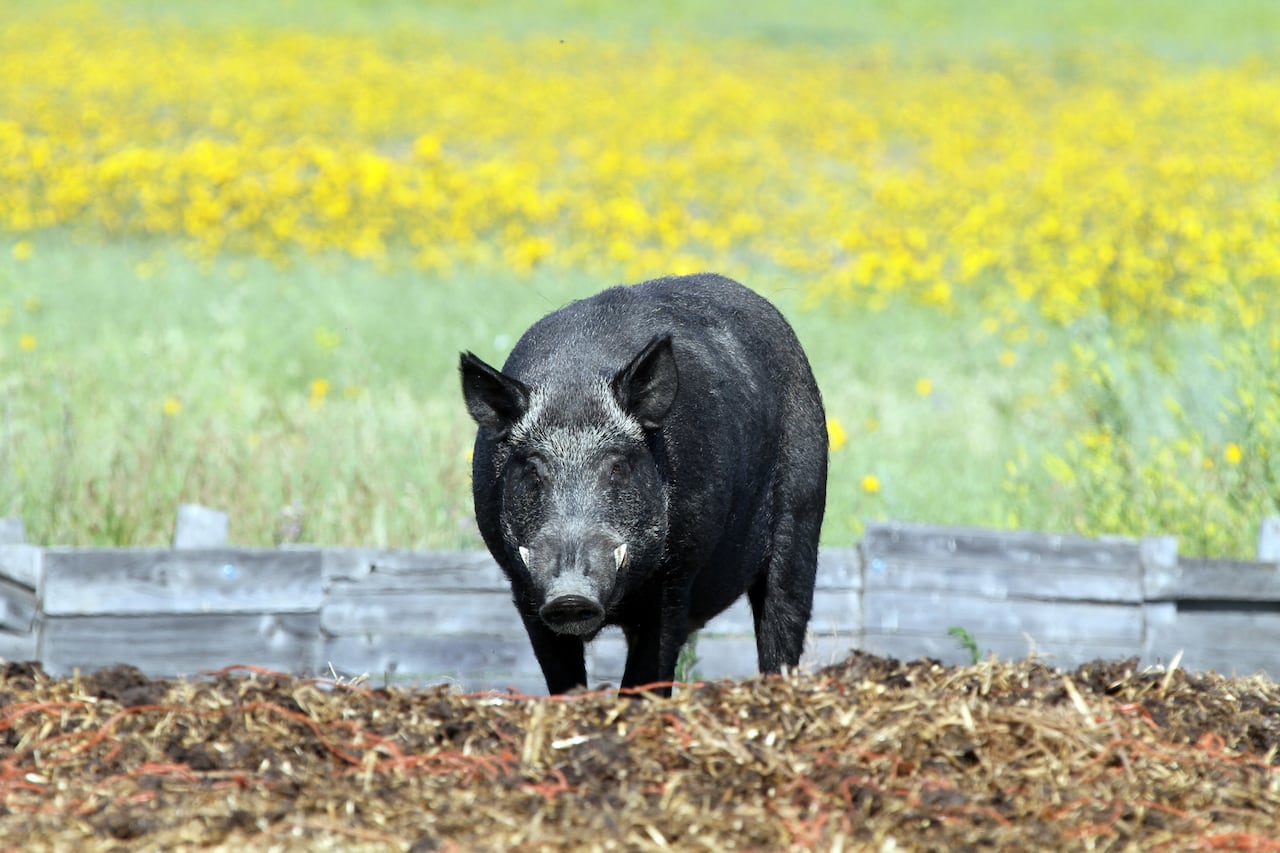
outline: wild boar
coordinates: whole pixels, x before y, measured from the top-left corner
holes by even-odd
[[[473,462],[473,496],[478,529],[492,554],[510,580],[515,604],[552,694],[587,684],[584,647],[605,625],[621,626],[628,648],[622,687],[673,681],[679,652],[689,636],[745,592],[752,607],[760,672],[798,665],[811,610],[827,470],[827,430],[819,388],[795,333],[777,309],[750,289],[720,275],[698,274],[614,287],[542,317],[520,338],[500,372],[468,351],[459,360],[467,410],[478,425]]]

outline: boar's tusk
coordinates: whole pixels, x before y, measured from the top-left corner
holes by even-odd
[[[531,567],[532,553],[530,549],[524,546],[519,546],[518,549],[520,557],[526,567]]]
[[[615,564],[615,569],[620,570],[626,562],[627,557],[628,547],[626,543],[623,543],[616,548],[613,553]]]

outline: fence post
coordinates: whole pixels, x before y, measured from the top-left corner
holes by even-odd
[[[1161,597],[1161,591],[1169,588],[1175,581],[1179,571],[1178,540],[1176,536],[1162,535],[1152,535],[1141,538],[1139,545],[1139,558],[1141,563],[1143,596],[1146,601]]]
[[[194,504],[182,504],[178,506],[173,543],[175,549],[219,548],[227,544],[229,517],[227,513]]]
[[[0,518],[0,545],[20,545],[25,544],[25,532],[23,520],[17,517]]]
[[[1263,562],[1275,562],[1280,563],[1280,516],[1268,516],[1263,519],[1260,526],[1258,549],[1258,561]]]

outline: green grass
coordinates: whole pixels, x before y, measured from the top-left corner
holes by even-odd
[[[31,259],[15,261],[6,242],[0,255],[2,397],[0,511],[23,516],[33,542],[82,544],[163,543],[170,535],[175,504],[184,500],[230,510],[235,541],[271,544],[282,507],[299,506],[307,541],[429,547],[474,547],[466,456],[474,432],[457,392],[456,353],[468,348],[499,364],[524,329],[544,313],[615,282],[545,276],[525,280],[497,271],[431,279],[405,265],[385,271],[344,257],[313,258],[283,270],[257,260],[230,259],[207,265],[189,258],[173,243],[85,243],[56,232],[36,237]],[[870,517],[912,518],[975,524],[996,523],[1005,515],[1000,484],[1005,461],[1014,446],[1060,444],[1066,425],[1045,389],[1052,354],[1066,348],[1064,333],[1046,331],[1057,343],[1029,348],[1015,370],[998,363],[1003,344],[980,330],[978,317],[948,316],[932,309],[903,306],[881,313],[806,308],[798,289],[764,279],[754,282],[788,314],[810,354],[829,410],[848,432],[848,444],[833,453],[826,542],[847,545]],[[313,405],[311,385],[320,378],[330,386],[321,405]],[[868,473],[880,478],[881,491],[869,495],[861,485]],[[933,382],[928,397],[915,391],[921,376]],[[182,404],[176,417],[163,413],[168,398]],[[35,336],[35,350],[20,349],[22,335]]]
[[[1211,4],[1194,0],[1047,0],[991,0],[979,4],[950,0],[800,0],[783,4],[759,0],[660,0],[650,3],[617,3],[606,0],[516,0],[500,3],[459,0],[325,0],[266,3],[236,0],[176,4],[162,0],[107,0],[104,6],[123,19],[141,21],[167,20],[194,26],[246,25],[264,27],[302,26],[310,30],[371,31],[397,27],[411,42],[416,29],[427,28],[468,40],[483,35],[629,38],[638,40],[731,38],[836,49],[874,43],[950,52],[980,48],[995,42],[1047,48],[1090,42],[1124,42],[1174,56],[1203,59],[1274,53],[1274,33],[1280,32],[1280,5],[1268,0],[1220,0]],[[56,0],[76,15],[82,6],[73,0]],[[5,14],[22,14],[26,4],[14,4]]]
[[[417,547],[479,547],[470,515],[467,452],[474,433],[457,393],[456,352],[467,348],[499,363],[524,328],[546,312],[616,281],[467,268],[440,278],[399,263],[386,270],[344,257],[306,258],[283,270],[256,259],[225,257],[210,265],[186,257],[178,241],[87,242],[60,231],[35,235],[30,259],[14,258],[15,235],[0,234],[0,512],[23,517],[32,542],[119,545],[167,542],[178,501],[199,502],[230,510],[234,541],[265,545],[282,538],[282,516],[301,517],[304,541]],[[1267,459],[1190,478],[1182,460],[1124,465],[1083,452],[1068,460],[1081,489],[1054,480],[1045,460],[1103,421],[1133,448],[1190,436],[1211,455],[1242,429],[1225,400],[1244,387],[1266,400],[1266,370],[1222,370],[1210,362],[1231,344],[1231,329],[1172,329],[1133,348],[1113,346],[1112,330],[1086,323],[1069,329],[1031,323],[1026,341],[1011,342],[983,330],[981,311],[964,305],[952,313],[900,303],[881,313],[804,303],[804,282],[778,280],[767,270],[746,282],[770,296],[790,318],[809,352],[831,416],[841,421],[849,442],[832,454],[825,543],[848,544],[874,518],[1106,532],[1139,528],[1173,482],[1220,497],[1204,511],[1221,519],[1240,494],[1256,502],[1276,467]],[[1034,3],[1004,0],[977,5],[921,0],[865,2],[605,4],[602,0],[556,0],[507,4],[419,3],[408,0],[174,4],[143,0],[109,0],[108,8],[126,20],[165,18],[183,24],[403,31],[405,51],[425,28],[474,48],[485,34],[650,39],[727,37],[831,50],[877,42],[922,51],[965,51],[997,41],[1050,50],[1087,42],[1128,42],[1173,56],[1213,61],[1265,50],[1280,27],[1280,5],[1264,0]],[[1087,382],[1072,343],[1083,343],[1115,364],[1115,388]],[[1229,541],[1244,556],[1263,504],[1247,504],[1253,528],[1203,542]],[[1272,404],[1244,434],[1280,435],[1280,411]],[[323,402],[312,399],[315,380],[329,384]],[[24,6],[0,1],[0,12],[19,16]],[[1172,517],[1152,511],[1149,523],[1162,526]],[[181,402],[177,415],[165,415],[166,400]]]

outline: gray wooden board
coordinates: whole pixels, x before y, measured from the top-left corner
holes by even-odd
[[[1280,611],[1266,612],[1216,611],[1201,612],[1178,610],[1172,619],[1165,617],[1157,618],[1153,613],[1147,622],[1148,646],[1152,648],[1206,648],[1251,650],[1258,648],[1269,649],[1280,660]]]
[[[589,680],[593,685],[603,682],[607,682],[616,685],[620,683],[621,675],[625,668],[626,650],[625,639],[619,629],[612,627],[603,630],[587,648],[587,659]]]
[[[994,654],[1002,660],[1022,660],[1033,651],[1053,667],[1072,667],[1097,659],[1122,659],[1138,654],[1138,648],[1127,644],[1111,644],[1091,642],[1029,642],[1026,638],[1005,636],[990,637],[976,636],[981,658]],[[868,630],[861,647],[871,653],[910,661],[922,657],[935,658],[949,665],[962,665],[971,663],[971,653],[955,638],[945,633],[923,635],[889,634]]]
[[[31,633],[37,611],[36,596],[31,588],[0,577],[0,630],[24,634]]]
[[[0,660],[7,661],[28,661],[37,660],[37,639],[34,632],[24,633],[17,633],[6,631],[0,631]]]
[[[1253,649],[1204,647],[1161,643],[1161,647],[1151,649],[1142,656],[1144,663],[1168,666],[1181,651],[1178,661],[1179,668],[1194,672],[1214,671],[1225,675],[1238,676],[1250,675],[1261,672],[1268,674],[1274,680],[1280,677],[1280,657],[1273,648],[1259,647]]]
[[[1006,596],[1137,602],[1142,600],[1140,547],[1136,541],[1103,541],[1077,536],[918,525],[869,523],[861,544],[866,588],[927,588]]]
[[[119,663],[132,664],[151,676],[187,675],[237,664],[253,665],[299,673],[314,673],[318,669],[321,647],[318,612],[289,614],[269,613],[66,616],[47,618],[39,626],[39,655],[45,667],[53,675],[67,675],[75,668],[87,671]]]
[[[410,683],[437,684],[448,684],[454,686],[460,692],[471,694],[496,694],[500,695],[513,693],[525,696],[547,696],[546,682],[542,674],[519,674],[485,673],[468,673],[462,678],[437,678],[420,681],[407,679]]]
[[[226,512],[192,504],[182,504],[178,506],[172,545],[176,549],[215,548],[226,547],[229,525],[229,517]]]
[[[43,549],[37,546],[20,544],[0,545],[0,576],[34,591],[38,587],[41,574]]]
[[[330,587],[339,582],[355,582],[387,589],[509,589],[509,581],[487,551],[421,551],[386,549],[327,548],[322,550],[322,573]],[[861,589],[861,575],[857,550],[852,548],[825,548],[820,550],[816,584],[819,589]]]
[[[1019,637],[1026,633],[1043,642],[1071,642],[1079,638],[1104,646],[1129,644],[1135,651],[1142,645],[1144,614],[1140,605],[1015,599],[999,600],[950,592],[918,592],[882,591],[869,588],[863,593],[866,618],[865,631],[883,634],[896,633],[946,636],[948,627],[957,626],[975,635]]]
[[[958,564],[917,559],[908,560],[870,556],[864,589],[913,591],[924,590],[966,593],[997,599],[1011,598],[1131,603],[1135,604],[1143,601],[1141,569],[1138,563],[1118,568],[1087,569],[1071,565],[1060,566],[1046,563],[1033,567],[1024,564],[992,562],[986,565]]]
[[[1280,563],[1182,558],[1175,565],[1158,569],[1149,568],[1145,580],[1146,596],[1148,600],[1184,600],[1263,601],[1280,602]]]
[[[417,679],[444,676],[465,681],[475,675],[542,675],[527,639],[493,635],[470,636],[432,637],[381,636],[365,637],[344,636],[328,638],[324,643],[322,653],[323,670],[331,666],[340,674],[352,675],[368,674],[376,679],[385,674]]]
[[[816,588],[836,590],[842,589],[857,590],[862,588],[863,582],[859,549],[848,547],[819,548],[816,582]]]
[[[701,632],[697,637],[695,670],[702,678],[743,677],[756,674],[759,669],[754,638],[750,636],[719,636]],[[588,648],[588,670],[592,684],[604,683],[618,684],[625,666],[626,650],[625,640],[619,631],[607,628]],[[845,659],[853,649],[860,647],[860,639],[850,634],[810,634],[806,640],[800,668],[814,670]]]
[[[828,589],[820,588],[815,590],[811,617],[807,629],[813,632],[828,632],[832,631],[855,632],[861,629],[862,623],[861,593],[854,589]],[[744,595],[724,611],[711,619],[701,630],[707,633],[754,635],[754,621],[748,598]]]
[[[741,678],[758,674],[758,660],[754,637],[700,635],[696,644],[691,676],[696,679]]]
[[[419,551],[387,549],[327,548],[322,551],[322,574],[330,587],[341,581],[356,582],[389,590],[438,589],[467,589],[490,590],[509,589],[507,578],[486,551]]]
[[[25,529],[23,519],[19,517],[0,518],[0,545],[25,544]]]
[[[702,679],[737,678],[756,674],[758,669],[755,641],[750,637],[698,634],[692,677]],[[619,636],[598,638],[592,645],[592,665],[590,669],[593,685],[604,682],[618,684],[625,666],[625,641]]]
[[[375,634],[386,636],[409,635],[418,636],[431,635],[486,634],[525,637],[526,632],[511,599],[511,591],[406,590],[402,591],[370,590],[359,584],[341,584],[330,590],[321,609],[321,628],[329,636]]]
[[[44,551],[41,602],[45,614],[54,615],[273,612],[302,612],[318,610],[322,596],[319,553],[313,550],[251,549],[174,550],[168,549],[89,549],[51,548]]]

